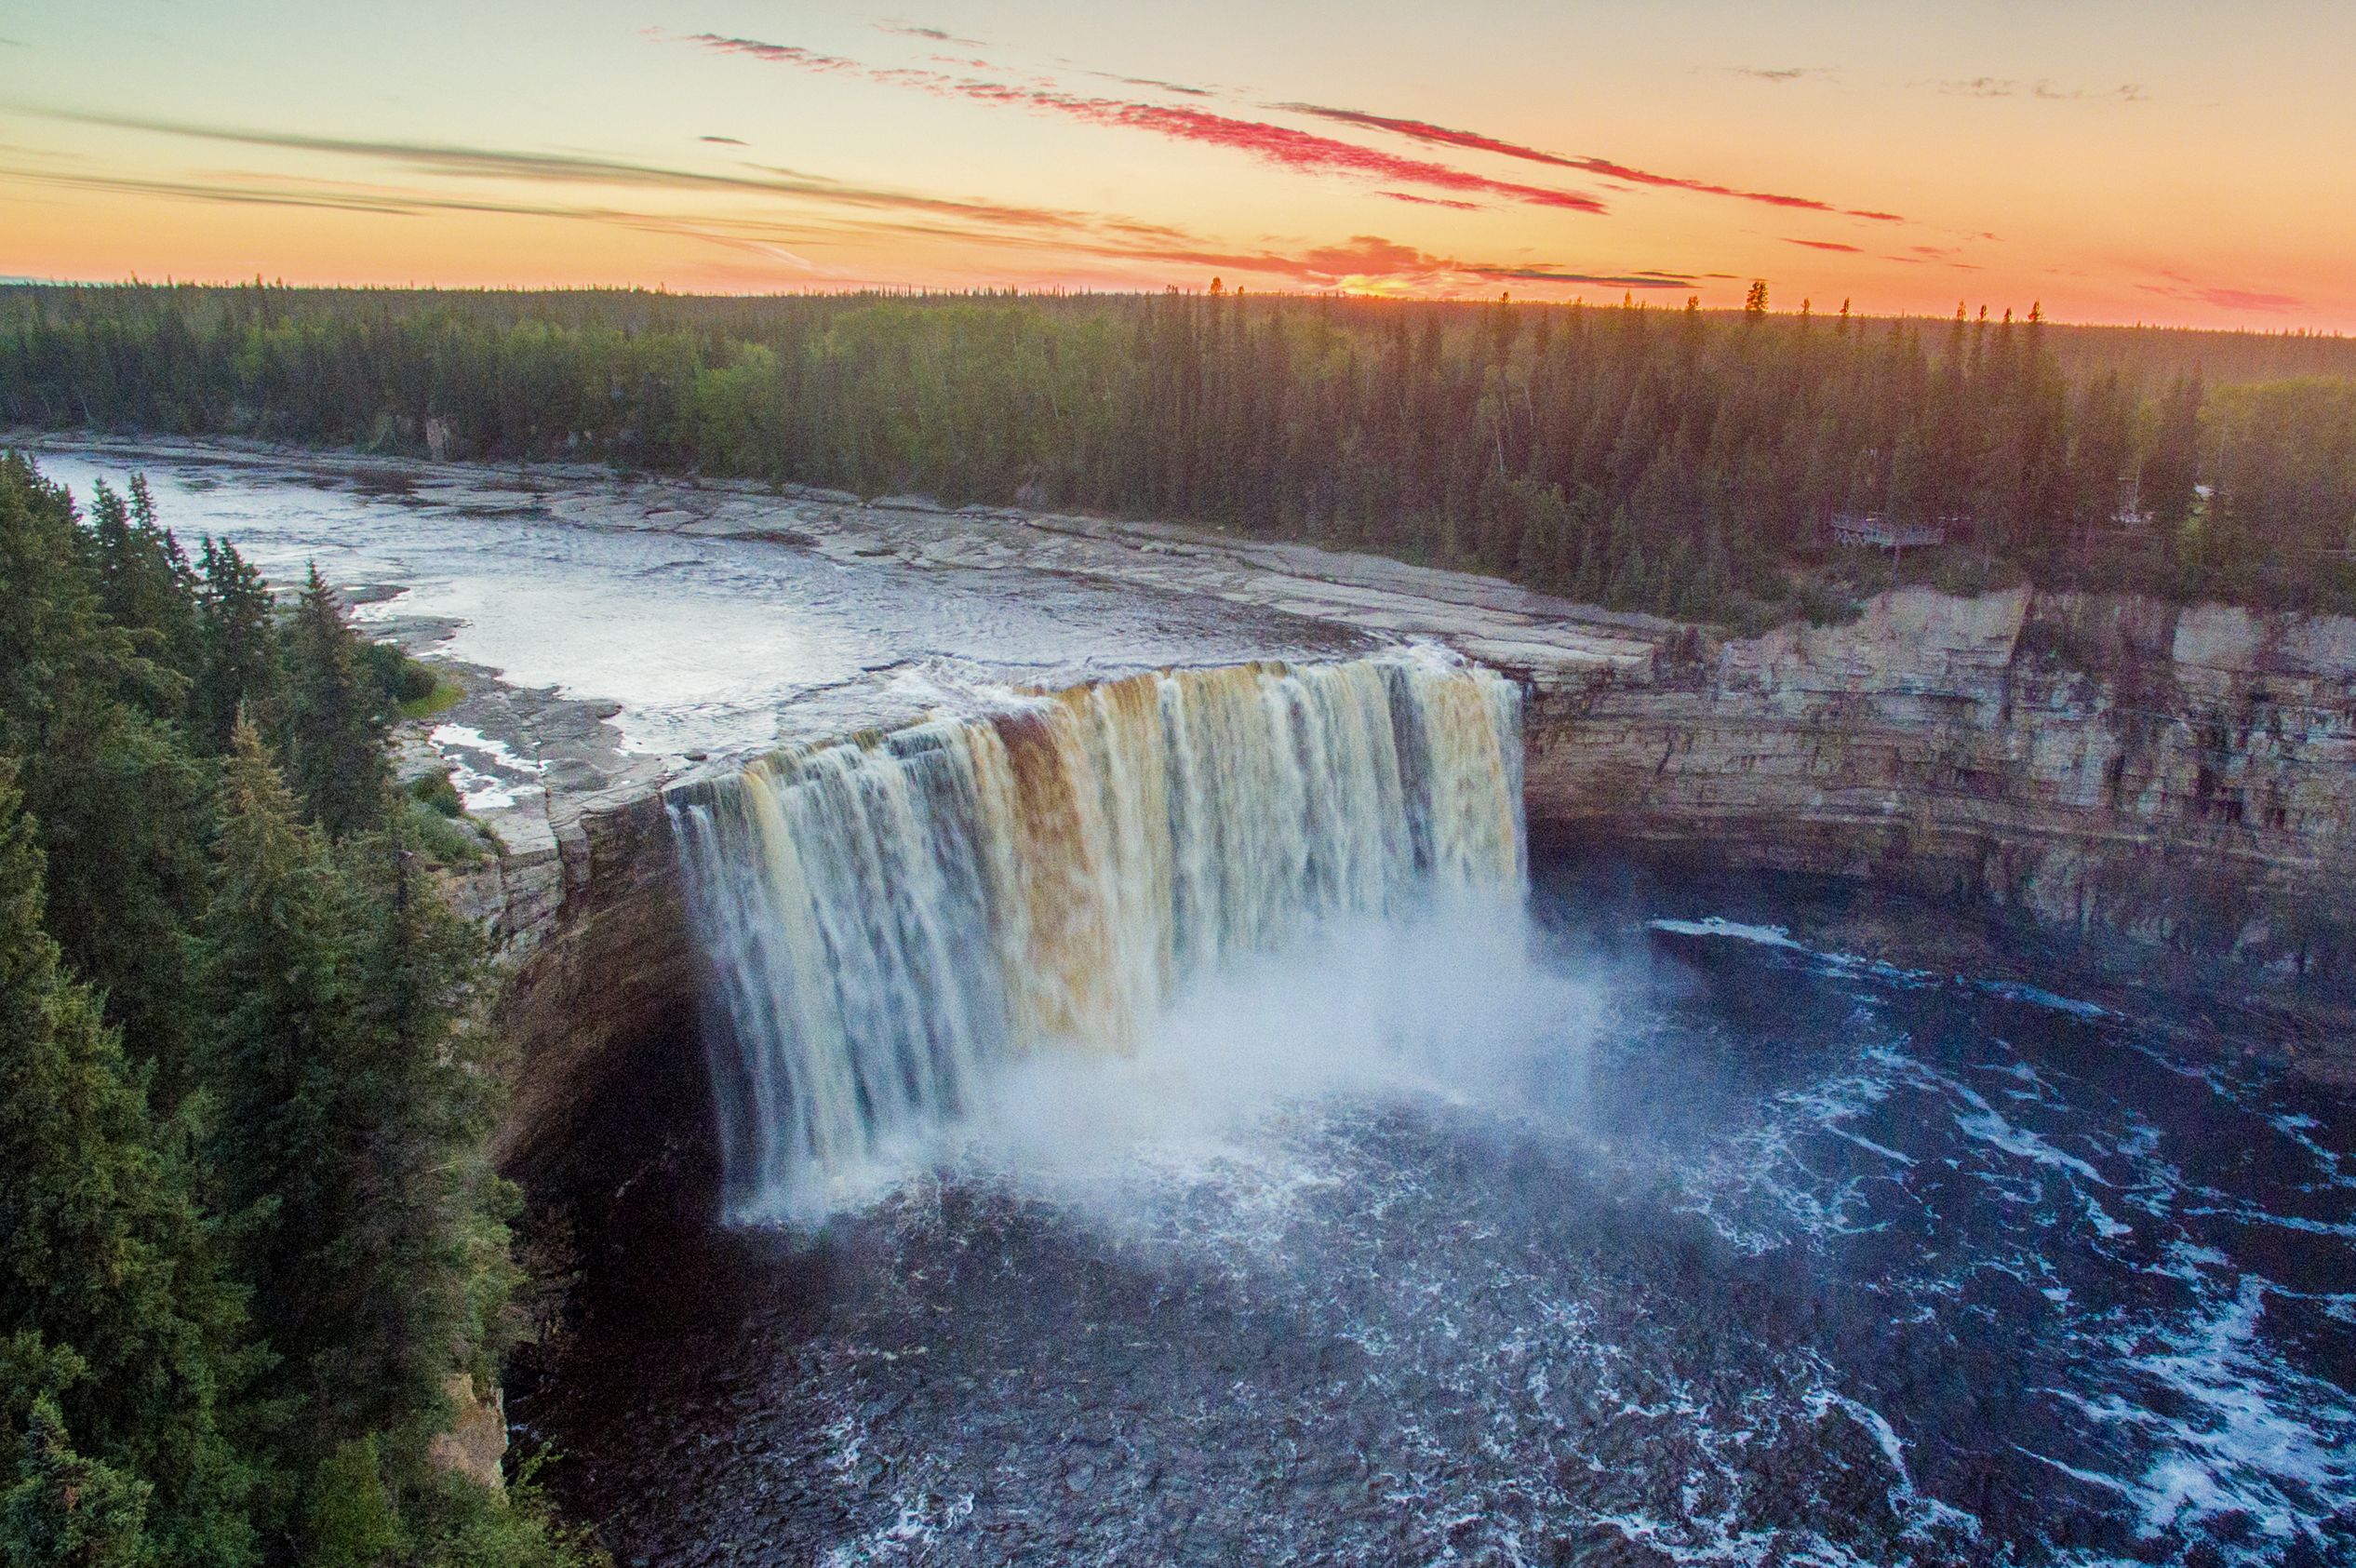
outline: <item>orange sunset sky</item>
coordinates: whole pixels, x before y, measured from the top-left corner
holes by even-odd
[[[606,284],[739,292],[877,286],[1271,288],[1684,302],[1728,307],[1760,276],[1780,307],[1950,314],[1959,301],[2082,320],[2356,331],[2356,5],[2312,0],[1996,0],[1619,4],[932,3],[910,11],[790,0],[430,0],[396,7],[185,0],[7,0],[0,5],[0,275],[518,286]]]

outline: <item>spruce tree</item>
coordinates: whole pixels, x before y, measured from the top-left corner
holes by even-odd
[[[304,822],[252,724],[239,724],[223,767],[214,892],[202,927],[205,995],[216,1032],[212,1071],[223,1106],[216,1162],[230,1203],[247,1215],[247,1265],[257,1290],[255,1313],[305,1404],[301,1425],[311,1446],[326,1447],[386,1431],[399,1441],[395,1457],[414,1454],[441,1413],[441,1385],[454,1369],[489,1374],[505,1294],[513,1278],[501,1215],[511,1198],[481,1155],[493,1106],[482,1039],[463,1027],[479,959],[479,938],[440,898],[413,847],[382,829],[336,844]]]
[[[273,1348],[286,1360],[293,1392],[307,1402],[305,1427],[354,1437],[315,1405],[362,1393],[322,1387],[321,1363],[335,1357],[345,1284],[340,1240],[369,1196],[357,1185],[340,1106],[345,1092],[343,1049],[356,1003],[349,894],[317,834],[299,820],[298,809],[252,724],[241,719],[223,764],[211,896],[199,927],[202,1002],[211,1039],[206,1070],[221,1107],[210,1152],[223,1200],[239,1221],[241,1263],[256,1289],[254,1317]]]
[[[145,1532],[145,1517],[154,1488],[135,1476],[75,1452],[63,1416],[54,1399],[45,1393],[33,1400],[13,1486],[0,1492],[0,1562],[63,1568],[160,1568],[172,1561]]]
[[[290,685],[288,778],[302,799],[308,819],[332,838],[341,838],[382,822],[391,790],[391,772],[386,749],[388,729],[380,696],[363,670],[357,645],[339,600],[313,565],[288,633]]]
[[[89,533],[98,573],[100,602],[110,622],[129,635],[140,652],[178,674],[192,663],[194,648],[194,572],[176,540],[156,518],[152,495],[142,476],[134,476],[129,503],[101,481],[95,488]]]
[[[0,1334],[1,1407],[0,1475],[18,1475],[0,1532],[19,1544],[46,1539],[105,1561],[139,1561],[135,1543],[144,1538],[162,1562],[232,1565],[254,1560],[254,1536],[241,1511],[252,1481],[223,1433],[221,1405],[252,1373],[240,1294],[223,1274],[219,1240],[197,1208],[188,1159],[190,1126],[158,1119],[148,1106],[142,1081],[89,992],[62,973],[57,947],[43,929],[43,859],[10,779],[0,771]],[[116,1525],[81,1537],[52,1489],[73,1483],[100,1487],[116,1508]]]
[[[271,593],[265,582],[229,542],[207,538],[201,545],[196,634],[197,657],[191,707],[194,730],[209,751],[226,751],[240,710],[248,712],[265,728],[277,722],[283,712],[281,656]]]
[[[181,915],[196,902],[204,781],[169,720],[184,701],[184,686],[174,672],[144,655],[104,609],[99,582],[101,554],[75,523],[70,496],[48,484],[21,458],[0,458],[0,753],[20,758],[19,784],[36,824],[50,882],[47,926],[76,972],[100,990],[135,1054],[164,1064],[163,1093],[173,1098],[185,1086],[186,982],[180,942]]]

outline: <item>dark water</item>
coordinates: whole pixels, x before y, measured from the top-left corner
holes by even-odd
[[[1433,1004],[1438,1028],[1513,1036],[1499,1049],[1374,1079],[1299,1068],[1349,1054],[1351,974],[1269,972],[1198,1020],[1232,1049],[1199,1079],[1109,1079],[1149,1101],[1232,1092],[1260,1060],[1280,1088],[1238,1120],[1233,1104],[1130,1160],[1091,1094],[937,1179],[908,1180],[814,1236],[625,1229],[586,1293],[586,1320],[522,1415],[564,1454],[555,1483],[628,1562],[2349,1563],[2356,1550],[2356,1106],[2178,1042],[2154,1025],[1991,978],[1908,973],[1702,918],[1669,931],[1540,897],[1549,936],[1531,972],[1498,978],[1489,1010],[1448,987],[1462,951],[1383,968]],[[1029,1110],[1066,1092],[1042,1078],[1010,1091]],[[1057,1137],[1091,1156],[1034,1180],[1023,1161],[1057,1165]]]

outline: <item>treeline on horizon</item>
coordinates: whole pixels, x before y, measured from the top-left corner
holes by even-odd
[[[395,784],[386,749],[389,717],[419,668],[358,637],[317,575],[285,605],[229,544],[205,540],[193,557],[157,516],[144,487],[90,497],[87,512],[20,456],[0,456],[0,1562],[17,1568],[576,1568],[594,1557],[524,1486],[499,1494],[434,1460],[459,1398],[485,1392],[518,1328],[508,1224],[515,1194],[489,1167],[485,1140],[497,1105],[496,1051],[475,1019],[480,939],[438,891],[433,811]]]
[[[1872,319],[1809,310],[1434,302],[1241,294],[699,297],[644,291],[480,292],[298,289],[256,285],[0,288],[0,418],[24,427],[214,435],[499,462],[586,460],[644,469],[1170,519],[1489,571],[1593,603],[1753,628],[1800,614],[1823,619],[1894,574],[1881,556],[1834,547],[1834,525],[1854,519],[1941,529],[1947,543],[1905,566],[1962,591],[2013,581],[2314,610],[2356,610],[2356,339],[2052,325],[2031,316]]]

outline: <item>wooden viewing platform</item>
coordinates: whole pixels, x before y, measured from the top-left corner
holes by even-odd
[[[1881,517],[1842,516],[1832,520],[1831,529],[1836,544],[1875,547],[1891,550],[1941,545],[1946,541],[1946,527],[1933,524],[1914,525],[1894,524]]]

